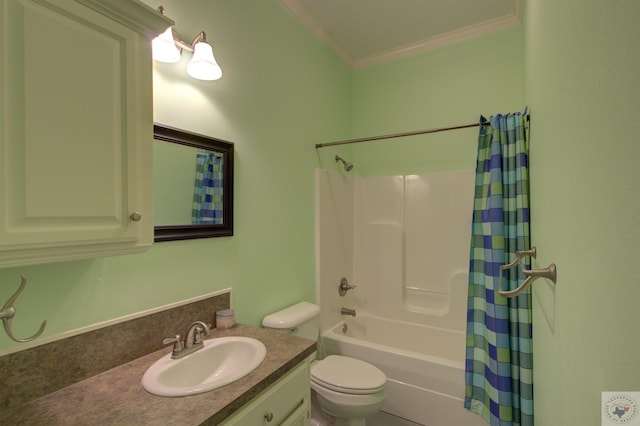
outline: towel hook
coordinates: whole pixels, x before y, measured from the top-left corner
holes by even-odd
[[[516,251],[516,258],[509,263],[510,264],[502,265],[500,268],[501,272],[503,270],[509,269],[515,266],[521,261],[523,257],[530,256],[534,258],[536,258],[537,253],[536,248],[537,247],[532,247],[531,249],[527,250]]]
[[[9,337],[16,342],[25,343],[33,340],[40,336],[45,329],[47,321],[43,321],[37,333],[30,337],[21,339],[14,336],[11,329],[12,321],[17,311],[13,305],[18,297],[22,292],[26,285],[26,279],[23,275],[21,278],[21,283],[18,289],[15,293],[4,305],[0,313],[0,319],[2,319],[4,328]]]
[[[517,296],[524,292],[537,278],[546,278],[556,285],[556,266],[553,262],[546,268],[537,270],[527,269],[522,266],[522,271],[526,278],[518,288],[508,291],[502,290],[502,281],[503,271],[511,268],[517,265],[526,256],[536,257],[536,246],[530,249],[516,252],[516,258],[508,264],[500,266],[499,288],[498,292],[501,296],[509,298]]]

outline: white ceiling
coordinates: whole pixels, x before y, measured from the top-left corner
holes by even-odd
[[[521,20],[523,0],[281,0],[312,32],[332,49],[346,63],[354,69],[477,36],[500,29],[520,24]]]

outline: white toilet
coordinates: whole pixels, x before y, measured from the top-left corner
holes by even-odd
[[[373,414],[381,408],[384,402],[386,377],[378,368],[366,362],[350,357],[335,355],[329,355],[325,359],[312,362],[311,367],[311,386],[316,400],[324,414],[328,415],[336,426],[365,426],[365,417]],[[315,340],[319,333],[319,317],[320,309],[317,305],[306,302],[301,302],[269,315],[263,319],[263,327]],[[320,420],[311,424],[323,424]]]

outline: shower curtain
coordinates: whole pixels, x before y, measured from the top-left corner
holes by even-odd
[[[192,224],[221,224],[223,215],[222,201],[223,195],[223,172],[222,155],[208,151],[204,151],[196,155],[196,173],[194,185],[194,192],[192,214]]]
[[[516,251],[530,249],[529,222],[528,136],[525,113],[492,116],[489,122],[482,116],[479,134],[471,245],[467,322],[466,367],[466,387],[465,408],[482,416],[491,426],[533,426],[532,337],[531,296],[530,288],[519,296],[507,299],[497,293],[500,275],[500,266],[514,260]],[[503,290],[516,289],[524,278],[520,267],[503,271]]]

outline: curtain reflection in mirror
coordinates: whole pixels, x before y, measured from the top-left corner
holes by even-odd
[[[222,154],[205,150],[201,150],[197,155],[192,215],[192,224],[223,224],[223,158]]]

